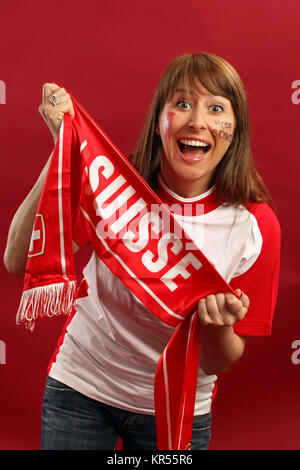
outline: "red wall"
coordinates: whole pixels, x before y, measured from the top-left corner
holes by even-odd
[[[279,2],[272,0],[249,1],[199,0],[149,0],[64,2],[53,0],[49,3],[33,0],[14,2],[2,0],[0,8],[0,78],[5,84],[0,82],[1,192],[1,253],[4,252],[8,228],[13,214],[33,184],[52,149],[52,138],[38,112],[43,82],[56,81],[65,85],[89,111],[124,153],[131,151],[139,134],[152,93],[165,66],[175,57],[185,52],[208,51],[224,57],[238,70],[247,88],[252,122],[253,151],[258,166],[273,195],[282,229],[282,259],[279,294],[272,335],[268,338],[248,338],[245,356],[220,379],[218,393],[215,403],[211,449],[299,449],[299,408],[300,366],[297,352],[292,349],[292,343],[300,338],[298,298],[300,277],[299,270],[300,257],[298,246],[300,225],[298,203],[300,196],[299,174],[300,170],[299,153],[300,102],[300,82],[292,83],[300,79],[299,58],[300,38],[298,25],[300,9],[298,0]],[[39,447],[40,409],[47,365],[62,326],[62,320],[42,320],[33,334],[14,324],[23,281],[10,276],[1,263],[0,378],[0,449],[35,449]],[[78,269],[85,263],[88,253],[78,256]]]

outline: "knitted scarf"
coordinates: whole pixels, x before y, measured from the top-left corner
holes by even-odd
[[[154,392],[158,450],[181,450],[190,448],[199,359],[201,327],[197,312],[197,304],[200,298],[219,292],[233,292],[214,267],[192,242],[172,214],[77,100],[71,95],[76,117],[64,116],[36,214],[28,256],[22,296],[17,316],[17,324],[23,323],[32,331],[38,318],[72,313],[76,297],[76,282],[72,243],[72,225],[77,217],[81,216],[83,232],[99,256],[108,267],[152,313],[165,323],[176,328],[158,363],[155,377]]]

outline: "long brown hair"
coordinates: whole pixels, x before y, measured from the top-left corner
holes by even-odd
[[[215,185],[217,194],[221,203],[240,204],[246,205],[252,202],[261,202],[268,201],[270,197],[263,181],[255,168],[251,152],[250,135],[250,123],[246,93],[241,79],[236,71],[227,61],[213,54],[203,52],[194,54],[185,54],[172,61],[165,71],[160,80],[153,97],[143,131],[131,160],[132,164],[151,187],[155,189],[157,178],[160,168],[162,145],[160,137],[155,131],[160,115],[165,103],[169,101],[178,85],[193,87],[198,81],[209,92],[214,95],[223,96],[230,100],[236,120],[236,127],[232,141],[227,151],[215,170],[211,184]]]

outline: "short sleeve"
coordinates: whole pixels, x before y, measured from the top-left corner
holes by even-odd
[[[237,322],[234,326],[235,333],[241,336],[254,335],[271,335],[272,322],[276,304],[278,287],[280,260],[280,252],[281,232],[279,223],[276,216],[270,207],[264,203],[260,204],[253,204],[251,212],[256,219],[262,239],[262,245],[260,253],[253,265],[242,274],[235,277],[231,280],[230,285],[233,289],[240,289],[250,298],[250,304],[247,313],[242,321]]]

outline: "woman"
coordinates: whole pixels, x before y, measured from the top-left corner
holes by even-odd
[[[211,405],[216,389],[216,375],[224,372],[243,355],[247,335],[270,335],[277,292],[279,261],[280,230],[276,217],[267,204],[268,192],[254,167],[251,154],[249,120],[246,96],[243,85],[236,71],[224,60],[212,54],[200,53],[181,56],[173,61],[162,76],[154,96],[144,130],[131,162],[164,202],[175,208],[175,216],[187,232],[224,278],[237,292],[239,299],[228,292],[211,295],[199,301],[198,314],[202,325],[200,362],[191,449],[207,449],[210,438]],[[156,449],[153,385],[157,362],[174,329],[153,316],[110,271],[94,253],[84,272],[87,290],[76,302],[76,311],[68,323],[50,363],[43,408],[41,449],[113,449],[121,436],[124,449]],[[23,276],[34,217],[47,169],[47,164],[36,184],[15,215],[10,229],[5,257],[6,269],[17,275]],[[40,111],[56,141],[61,121],[65,112],[74,115],[73,103],[65,90],[54,84],[45,84]],[[74,251],[80,245],[74,226]]]

